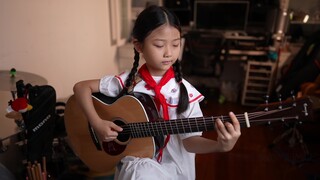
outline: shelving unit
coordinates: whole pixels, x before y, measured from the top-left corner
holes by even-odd
[[[250,69],[247,63],[256,62],[264,62],[268,61],[267,49],[265,46],[265,41],[264,37],[242,36],[228,36],[226,33],[225,38],[225,48],[221,52],[221,59],[223,63],[223,70],[222,74],[220,78],[222,84],[233,84],[233,88],[229,88],[229,91],[233,92],[234,95],[228,101],[242,101],[248,97],[246,85],[247,87],[248,80],[248,73],[247,69]],[[225,89],[221,89],[222,95],[225,96],[230,96]],[[244,103],[247,104],[247,102]]]
[[[242,102],[241,100],[242,105],[255,106],[264,102],[264,97],[270,93],[272,86],[272,81],[275,69],[275,63],[270,61],[266,62],[248,61],[246,71],[245,81],[244,83],[242,95]]]

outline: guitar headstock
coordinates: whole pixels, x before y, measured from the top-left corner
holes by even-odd
[[[310,98],[308,97],[304,97],[302,98],[298,98],[293,100],[289,99],[284,101],[278,102],[274,102],[266,104],[262,104],[257,107],[255,111],[265,112],[263,116],[264,117],[259,116],[258,119],[263,118],[261,119],[281,120],[286,121],[291,120],[295,120],[300,122],[304,120],[311,120],[313,117],[312,102]]]

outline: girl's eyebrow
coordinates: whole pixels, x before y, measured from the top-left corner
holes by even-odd
[[[158,38],[160,39],[154,39],[154,41],[166,41],[168,40],[162,39]],[[179,38],[174,39],[171,41],[176,41],[181,40],[180,36]]]

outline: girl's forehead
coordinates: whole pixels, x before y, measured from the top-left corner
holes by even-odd
[[[178,29],[173,26],[172,26],[168,24],[164,24],[153,30],[147,38],[150,39],[180,39],[180,33]]]

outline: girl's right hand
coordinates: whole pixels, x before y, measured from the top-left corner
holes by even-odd
[[[93,128],[98,137],[100,141],[108,142],[112,141],[116,139],[118,135],[118,132],[120,132],[123,130],[122,128],[111,121],[104,120],[100,119],[102,120],[98,121],[100,123],[95,123],[95,126],[94,124]]]

